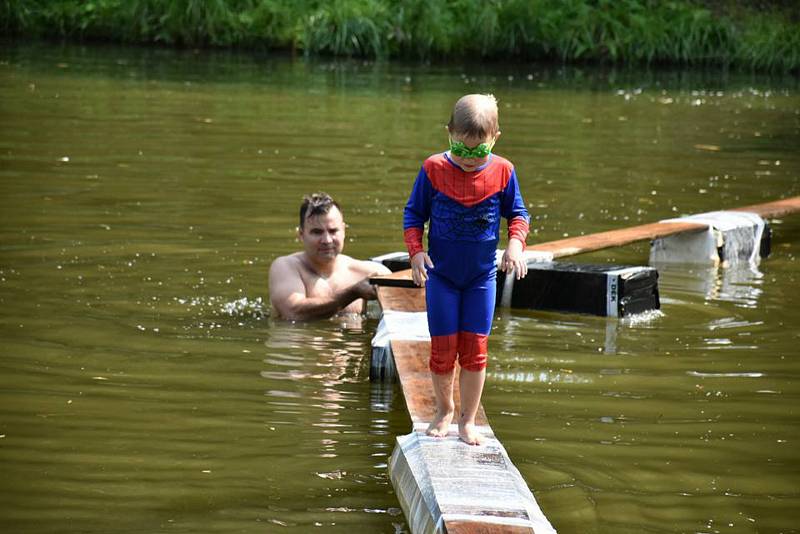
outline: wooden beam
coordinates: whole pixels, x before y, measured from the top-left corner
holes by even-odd
[[[413,423],[431,422],[435,411],[434,401],[432,394],[430,372],[428,366],[428,359],[430,352],[430,341],[391,340],[392,351],[409,413]],[[408,288],[388,286],[378,286],[378,298],[383,311],[396,311],[425,313],[425,288]],[[477,424],[487,424],[485,414],[481,405],[478,416]],[[410,271],[401,271],[385,277],[399,279],[409,275]],[[454,386],[454,397],[459,400],[458,380]]]
[[[424,432],[436,411],[428,363],[430,352],[430,341],[423,338],[427,335],[427,322],[416,320],[425,317],[425,288],[399,287],[390,283],[378,286],[378,298],[384,312],[383,321],[401,321],[386,328],[392,333],[390,340],[395,366],[412,425],[412,433],[399,437],[389,463],[390,479],[413,532],[555,534],[554,530],[541,511],[522,477],[493,433],[484,410],[480,405],[476,422],[486,441],[482,446],[469,446],[458,439],[456,425],[452,425],[447,438],[430,438]],[[389,275],[388,280],[408,279],[410,270]],[[457,375],[453,390],[457,414],[459,403]]]
[[[391,344],[397,370],[409,414],[414,424],[429,423],[435,414],[435,405],[428,362],[430,353],[430,341],[415,341],[393,340]],[[488,421],[481,405],[475,422],[479,425],[488,425]],[[458,411],[460,397],[457,375],[454,385],[454,397],[456,404],[456,414]]]
[[[528,251],[552,254],[553,259],[595,251],[618,246],[622,246],[645,240],[651,240],[679,233],[694,232],[701,232],[707,230],[707,225],[689,222],[671,221],[653,223],[622,229],[591,234],[542,243],[528,247]],[[763,218],[771,218],[793,213],[800,212],[800,196],[776,201],[732,209],[728,211],[740,211],[756,213]]]
[[[530,259],[557,259],[619,246],[623,246],[646,240],[652,240],[680,233],[702,232],[708,229],[707,224],[679,221],[652,223],[621,229],[562,239],[528,246],[526,253]],[[754,213],[765,219],[778,217],[794,213],[800,212],[800,196],[775,201],[730,209],[729,211],[749,212]],[[410,270],[403,270],[391,275],[372,278],[373,283],[380,285],[392,285],[402,287],[413,287]]]
[[[548,242],[529,246],[527,250],[535,252],[544,252],[551,253],[554,259],[595,251],[618,246],[622,246],[645,240],[650,240],[678,233],[693,232],[701,232],[707,230],[707,225],[695,223],[681,222],[665,222],[663,223],[652,223],[624,229],[603,232]]]
[[[788,214],[800,212],[800,196],[796,196],[776,201],[737,208],[732,209],[731,211],[740,211],[756,213],[763,218],[777,218]]]
[[[373,278],[371,281],[377,284],[378,299],[380,303],[382,310],[388,310],[410,312],[426,312],[425,292],[419,288],[415,287],[395,287],[391,285],[384,285],[382,280],[400,280],[411,281],[411,271],[408,269],[387,275]]]

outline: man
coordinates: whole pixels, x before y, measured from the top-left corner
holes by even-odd
[[[389,269],[373,262],[356,260],[341,253],[345,239],[345,225],[339,205],[328,195],[323,192],[304,197],[300,210],[300,221],[298,236],[303,245],[303,251],[277,258],[271,265],[269,276],[269,288],[271,304],[280,317],[291,320],[306,320],[333,316],[338,313],[362,313],[365,309],[365,299],[376,299],[376,289],[369,284],[368,278],[373,275],[390,274]]]

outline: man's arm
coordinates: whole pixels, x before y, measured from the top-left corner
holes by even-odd
[[[270,268],[269,283],[270,301],[281,317],[291,320],[306,320],[331,316],[358,298],[375,298],[375,291],[366,278],[328,296],[320,297],[307,297],[305,286],[298,271],[293,267],[290,260],[285,257],[276,259]]]
[[[361,275],[368,278],[374,276],[381,276],[391,274],[391,270],[381,263],[374,261],[357,260],[355,268]],[[376,295],[371,298],[376,298]]]

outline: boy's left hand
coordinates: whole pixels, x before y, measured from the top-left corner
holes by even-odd
[[[501,271],[508,273],[509,269],[513,269],[518,280],[526,276],[528,270],[527,263],[524,259],[523,252],[523,245],[518,239],[512,238],[509,243],[503,255],[500,266]]]

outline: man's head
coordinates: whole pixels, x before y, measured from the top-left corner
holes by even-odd
[[[300,209],[299,216],[300,214],[299,228],[302,230],[307,219],[314,216],[326,214],[334,207],[341,212],[339,205],[331,196],[323,192],[317,192],[310,195],[304,196]]]
[[[450,136],[451,156],[454,161],[465,170],[470,171],[479,167],[485,163],[494,144],[500,135],[498,117],[497,101],[493,95],[475,94],[462,96],[456,103],[447,127]]]
[[[300,225],[298,229],[298,236],[303,245],[308,258],[315,262],[325,262],[333,260],[342,251],[345,237],[345,225],[339,205],[326,193],[319,192],[304,197],[300,210]]]

